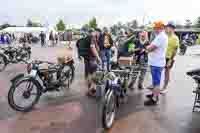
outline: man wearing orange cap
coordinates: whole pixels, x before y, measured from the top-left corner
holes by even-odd
[[[155,33],[155,37],[153,41],[151,43],[146,49],[146,50],[148,53],[148,65],[149,65],[151,69],[152,83],[153,88],[152,90],[152,94],[148,95],[147,96],[148,100],[143,103],[147,106],[156,105],[159,99],[160,90],[160,86],[161,76],[162,71],[166,64],[166,60],[165,53],[168,42],[168,38],[164,30],[164,26],[163,22],[159,21],[160,22],[155,22],[153,28]]]

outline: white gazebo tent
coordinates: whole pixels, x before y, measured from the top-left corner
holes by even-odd
[[[41,33],[39,32],[43,32],[47,34],[48,34],[47,31],[48,33],[48,28],[44,27],[8,27],[0,31],[1,32],[6,33],[6,32],[10,33],[14,33],[16,37],[17,35],[19,38],[22,34],[27,33],[31,33],[35,35],[39,35]]]
[[[4,29],[0,32],[18,33],[40,33],[41,31],[46,32],[47,30],[47,28],[45,27],[9,27]]]

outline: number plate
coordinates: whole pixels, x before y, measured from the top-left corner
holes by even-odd
[[[28,74],[32,77],[36,77],[37,71],[38,70],[31,70],[30,74]]]

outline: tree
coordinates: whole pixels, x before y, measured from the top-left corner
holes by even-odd
[[[138,28],[139,23],[138,22],[136,19],[132,21],[132,23],[131,27],[134,28]]]
[[[200,28],[200,16],[199,16],[196,21],[195,27]]]
[[[97,21],[95,17],[93,17],[89,22],[89,27],[92,28],[97,28]]]
[[[0,26],[0,28],[1,30],[11,26],[10,24],[6,23]]]
[[[56,29],[59,31],[64,31],[66,28],[63,20],[61,18],[58,23],[56,25]]]
[[[30,18],[29,20],[28,18],[26,26],[29,27],[40,27],[41,25],[41,24],[37,22],[33,22]]]
[[[185,28],[189,28],[193,25],[192,24],[191,20],[187,19],[186,18],[185,24]]]
[[[28,27],[32,27],[32,21],[29,19],[28,18],[26,26]]]
[[[12,25],[7,23],[3,23],[5,24],[0,25],[0,30],[2,30],[8,27],[16,27],[16,25]]]
[[[89,24],[84,24],[81,29],[84,31],[88,31],[89,29]]]

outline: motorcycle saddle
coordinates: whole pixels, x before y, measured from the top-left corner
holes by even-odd
[[[200,68],[196,69],[194,69],[190,71],[187,72],[187,75],[191,76],[195,75],[199,76],[198,75],[200,76]]]
[[[193,75],[193,79],[198,83],[200,83],[200,76],[195,75],[194,77]]]

